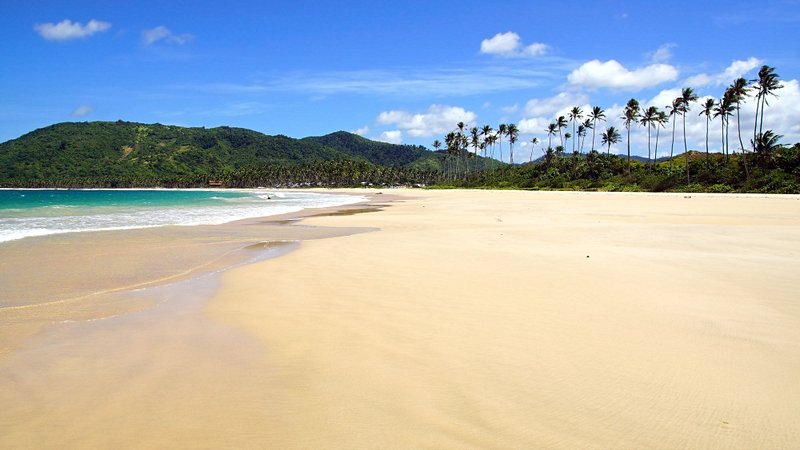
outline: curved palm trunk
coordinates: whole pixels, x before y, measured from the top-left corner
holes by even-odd
[[[659,140],[660,130],[660,126],[657,126],[657,132],[654,150],[653,163],[654,166],[657,162],[657,153]]]
[[[685,152],[684,151],[686,168],[687,181],[687,185],[690,184],[690,171],[688,153],[688,147],[686,139],[686,124],[685,122],[686,114],[684,111],[683,116],[683,137]],[[688,110],[688,105],[686,109]]]
[[[648,137],[648,164],[650,164],[651,152],[651,128],[650,124],[647,125]]]
[[[761,96],[759,92],[756,97],[756,107],[754,123],[753,140],[752,140],[754,148],[753,149],[755,152],[755,147],[756,143],[757,133],[759,113],[760,98]]]
[[[631,169],[630,148],[630,124],[628,124],[627,129],[627,160],[628,166],[627,171],[629,177],[631,174]]]
[[[591,150],[594,151],[595,149],[595,135],[596,123],[596,119],[593,120],[592,137],[592,146]]]
[[[706,113],[707,119],[706,134],[705,138],[706,154],[707,158],[706,159],[707,164],[707,168],[710,168],[710,163],[709,142],[709,133],[710,115]]]
[[[674,143],[675,137],[675,115],[673,114],[672,140],[671,144],[670,157],[670,170],[672,170],[673,166]]]
[[[749,171],[747,159],[746,151],[743,144],[741,135],[740,118],[740,106],[737,101],[736,113],[737,111],[737,129],[738,137],[742,154],[743,162],[746,175],[746,179],[749,180]]]
[[[502,162],[503,157],[502,148],[502,139],[503,138],[499,137],[499,153],[500,161]]]

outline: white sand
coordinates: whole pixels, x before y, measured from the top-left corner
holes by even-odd
[[[304,225],[382,228],[375,232],[303,242],[299,251],[226,272],[211,303],[188,297],[113,321],[102,321],[27,340],[22,348],[0,359],[0,447],[291,448],[800,448],[800,298],[795,287],[800,261],[800,196],[720,196],[488,191],[396,191],[397,201],[381,212],[305,219]]]
[[[398,193],[405,199],[383,212],[308,220],[309,225],[380,226],[381,232],[306,243],[299,252],[226,274],[223,288],[208,312],[246,328],[267,346],[274,379],[270,384],[280,398],[280,419],[268,425],[270,442],[280,447],[403,448],[433,447],[562,448],[800,448],[800,298],[796,287],[800,258],[800,200],[796,197],[703,196],[576,193],[418,191]]]

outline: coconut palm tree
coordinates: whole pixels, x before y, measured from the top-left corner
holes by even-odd
[[[667,107],[669,114],[672,118],[672,138],[670,154],[670,170],[672,169],[673,165],[674,144],[675,138],[675,130],[676,116],[680,114],[682,109],[682,98],[678,97],[673,100],[671,105]]]
[[[517,141],[519,132],[518,127],[514,124],[508,124],[506,132],[509,140],[510,156],[510,164],[514,165],[513,158],[513,144]]]
[[[582,153],[584,147],[585,139],[585,138],[588,133],[589,132],[585,130],[593,129],[592,130],[594,129],[594,125],[591,119],[590,118],[586,118],[582,124],[584,132],[578,134],[581,135],[580,152]],[[593,133],[594,135],[594,130]]]
[[[656,138],[654,151],[654,155],[653,160],[655,165],[658,159],[657,156],[658,146],[660,133],[660,129],[663,128],[668,121],[669,120],[667,114],[663,111],[657,109],[657,114],[654,120],[655,125],[657,133],[656,134]]]
[[[770,162],[774,159],[774,152],[778,145],[778,141],[784,136],[780,135],[774,134],[772,130],[767,130],[766,132],[758,134],[756,140],[751,142],[755,151],[757,159],[763,163],[766,164]]]
[[[492,127],[487,124],[482,126],[480,133],[482,137],[482,145],[484,161],[484,171],[486,167],[486,150],[489,145],[489,137],[492,133]]]
[[[710,168],[709,138],[709,128],[711,117],[714,107],[716,103],[713,98],[708,98],[702,105],[702,109],[698,115],[706,115],[706,134],[705,139],[707,168]]]
[[[498,138],[498,137],[497,133],[491,133],[487,138],[487,144],[491,147],[490,160],[490,164],[492,164],[493,165],[489,167],[493,167],[494,163],[494,147],[497,142]]]
[[[749,94],[749,90],[747,80],[741,77],[735,80],[727,89],[726,93],[730,93],[730,98],[735,106],[737,122],[737,133],[745,171],[746,177],[749,181],[749,172],[746,149],[743,144],[741,133],[740,109],[741,103]]]
[[[697,101],[699,98],[690,86],[682,90],[681,98],[683,106],[682,114],[683,118],[683,131],[684,151],[686,167],[687,181],[688,185],[690,182],[690,170],[688,152],[688,146],[686,138],[686,114],[690,109],[690,103]]]
[[[598,106],[594,106],[589,114],[589,117],[592,121],[593,126],[592,127],[593,132],[592,143],[592,150],[596,149],[595,148],[595,134],[596,122],[599,120],[605,121],[605,112],[602,108]]]
[[[556,123],[561,139],[561,145],[563,148],[564,144],[564,138],[562,133],[562,129],[567,127],[568,123],[566,118],[564,116],[560,116],[556,119]]]
[[[620,132],[613,126],[609,126],[605,132],[601,133],[601,144],[607,146],[607,155],[610,155],[610,147],[612,144],[616,144],[620,141],[621,137]]]
[[[529,159],[529,163],[532,162],[535,146],[539,143],[539,139],[537,137],[533,137],[530,142],[531,142],[531,150]]]
[[[639,102],[633,98],[627,102],[622,119],[623,119],[627,132],[627,151],[628,175],[630,176],[631,171],[630,148],[630,132],[632,124],[634,123],[639,114],[640,107]]]
[[[731,116],[734,109],[730,95],[726,94],[720,100],[714,108],[714,118],[719,117],[721,118],[721,139],[722,151],[727,163],[728,160],[728,127],[729,117]]]
[[[568,114],[569,118],[572,123],[573,127],[573,136],[577,136],[576,123],[577,125],[578,120],[582,118],[582,111],[580,107],[576,106],[570,110]],[[574,139],[573,142],[573,152],[575,151],[576,147]]]
[[[502,139],[507,133],[507,125],[505,124],[499,124],[497,134],[499,142],[499,146],[500,160],[501,162],[503,160],[502,151]]]
[[[480,144],[480,140],[479,135],[480,135],[478,127],[472,127],[470,130],[470,143],[473,148],[474,157],[477,158],[478,154],[478,148]],[[477,159],[476,161],[476,173],[477,171]]]
[[[548,148],[552,148],[552,136],[556,134],[558,132],[558,128],[556,123],[550,123],[546,129],[544,130],[547,132],[548,136]]]
[[[654,106],[650,106],[643,112],[639,121],[641,124],[647,128],[648,142],[648,163],[650,162],[651,154],[651,132],[652,128],[655,124],[656,119],[657,121],[658,109]]]
[[[755,145],[758,141],[756,131],[757,127],[760,135],[763,129],[763,118],[765,106],[768,106],[768,96],[778,96],[773,92],[784,87],[779,82],[779,76],[775,71],[774,67],[763,65],[760,69],[758,75],[758,79],[754,80],[756,92],[756,114],[754,128],[754,138],[751,142]],[[759,106],[760,108],[760,119],[759,116]]]

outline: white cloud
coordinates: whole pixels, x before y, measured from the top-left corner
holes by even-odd
[[[510,31],[505,33],[499,33],[491,38],[482,40],[480,50],[481,53],[508,57],[519,56],[538,56],[543,55],[547,52],[549,48],[546,44],[540,43],[535,43],[525,46],[521,42],[520,36],[516,33]]]
[[[111,23],[91,19],[86,25],[66,19],[58,23],[46,23],[34,25],[34,30],[45,39],[51,41],[63,41],[88,37],[94,34],[105,31],[111,27]]]
[[[83,105],[76,108],[76,109],[72,111],[71,116],[76,117],[84,117],[88,115],[93,112],[94,112],[94,108],[91,106],[87,105]]]
[[[665,63],[669,61],[672,57],[672,49],[677,47],[677,44],[671,43],[666,43],[661,46],[655,51],[648,55],[650,60],[654,63]]]
[[[381,133],[377,140],[393,144],[402,144],[402,132],[399,130],[394,130],[390,131],[385,131]]]
[[[141,34],[141,38],[143,46],[149,46],[159,41],[164,40],[165,42],[182,45],[191,41],[194,37],[193,35],[186,33],[178,35],[174,33],[165,26],[159,26],[154,28],[143,30]]]
[[[595,59],[580,66],[569,74],[568,78],[569,84],[585,87],[590,89],[603,88],[608,88],[627,91],[637,91],[669,81],[674,81],[678,76],[678,69],[668,64],[653,64],[633,70],[629,70],[614,60],[603,62]]]
[[[763,64],[763,61],[755,57],[751,57],[746,60],[735,60],[725,69],[719,73],[710,75],[705,73],[698,74],[688,78],[684,83],[690,86],[699,87],[712,85],[719,86],[731,83],[736,79],[741,77]]]
[[[565,115],[565,111],[575,106],[584,105],[588,102],[588,97],[582,93],[577,93],[563,92],[552,97],[541,99],[532,99],[527,102],[525,108],[525,116],[554,117],[561,115]],[[582,106],[583,111],[587,110],[586,106]]]
[[[354,132],[352,133],[354,134],[362,136],[366,135],[369,131],[369,127],[367,126],[365,126],[352,131]]]
[[[672,88],[670,89],[666,89],[661,91],[654,97],[649,101],[642,102],[644,106],[655,106],[662,110],[665,110],[666,106],[671,105],[673,100],[681,95],[681,88]]]
[[[545,130],[549,123],[553,120],[542,117],[535,117],[533,118],[523,119],[519,121],[518,126],[520,133],[525,134],[532,134],[539,135],[546,134]]]
[[[381,112],[376,121],[381,124],[394,124],[398,128],[407,132],[410,137],[427,137],[441,135],[453,130],[458,122],[463,122],[469,126],[474,126],[477,117],[475,113],[459,107],[433,104],[425,113],[413,113],[406,111],[396,110]]]

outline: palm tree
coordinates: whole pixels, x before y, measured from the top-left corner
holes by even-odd
[[[648,163],[650,162],[651,154],[651,130],[654,125],[657,118],[658,113],[658,109],[654,106],[649,106],[643,113],[640,119],[640,123],[647,128],[648,142]]]
[[[472,127],[470,131],[470,143],[473,148],[474,157],[477,158],[478,152],[478,148],[480,143],[479,133],[479,129],[476,127]],[[477,171],[477,159],[476,160],[476,173]]]
[[[583,133],[578,132],[580,133],[578,134],[582,137],[580,145],[580,152],[582,153],[583,147],[584,149],[585,138],[588,133],[586,130],[590,129],[594,129],[594,125],[591,119],[587,117],[582,125],[583,129]],[[579,129],[580,131],[580,126]]]
[[[557,124],[555,123],[550,123],[546,129],[544,130],[547,132],[548,136],[548,148],[552,148],[552,142],[551,144],[552,136],[558,132]]]
[[[494,147],[496,143],[497,145],[498,139],[498,134],[496,133],[491,133],[487,139],[488,144],[491,146],[491,150],[490,159],[492,166],[494,163]]]
[[[705,139],[707,168],[710,168],[710,163],[709,142],[709,128],[711,117],[715,104],[716,104],[713,98],[708,98],[705,103],[702,104],[702,109],[699,115],[706,115],[706,134]]]
[[[530,154],[529,163],[532,162],[533,152],[534,154],[535,146],[539,143],[539,139],[537,137],[533,137],[530,142],[531,142],[531,150]]]
[[[507,133],[507,125],[505,124],[499,124],[497,134],[499,142],[500,160],[501,161],[503,160],[502,153],[502,139]]]
[[[607,155],[610,155],[610,147],[612,144],[616,144],[620,141],[621,137],[620,133],[616,130],[614,126],[609,126],[605,132],[601,133],[601,144],[607,145]]]
[[[729,92],[730,97],[735,106],[737,121],[737,131],[746,177],[749,181],[749,171],[746,150],[744,147],[741,134],[740,106],[742,101],[749,95],[749,89],[747,86],[747,80],[741,77],[733,81],[733,83],[728,87],[726,94]]]
[[[483,152],[484,160],[484,169],[485,171],[486,159],[486,149],[489,145],[489,137],[492,133],[492,127],[486,123],[481,129],[482,143]]]
[[[564,139],[565,143],[571,139],[572,138],[572,134],[570,132],[566,132],[565,134],[564,132]]]
[[[722,151],[725,157],[726,163],[728,160],[728,126],[729,118],[732,114],[733,108],[731,97],[726,93],[720,100],[716,107],[715,106],[713,118],[720,117],[721,119],[721,139]]]
[[[582,118],[582,111],[580,107],[574,106],[568,114],[569,118],[572,123],[573,127],[573,136],[577,136],[576,128],[576,124],[578,120]],[[573,153],[575,150],[575,140],[573,140]]]
[[[671,106],[666,106],[669,111],[669,115],[672,116],[672,139],[670,155],[670,170],[672,169],[673,165],[674,144],[675,138],[675,120],[677,115],[681,113],[682,107],[682,98],[678,97],[673,100]]]
[[[682,90],[681,98],[683,105],[683,109],[682,113],[683,119],[683,137],[685,152],[684,151],[687,177],[687,185],[690,184],[690,170],[688,154],[688,146],[686,138],[686,114],[690,109],[690,103],[697,101],[698,97],[691,87],[687,87]]]
[[[658,159],[657,156],[658,145],[659,141],[660,129],[663,128],[668,121],[668,117],[666,113],[658,109],[657,115],[654,121],[657,130],[653,161],[655,165]]]
[[[631,172],[630,147],[630,132],[632,123],[634,123],[639,114],[639,110],[640,108],[639,103],[636,99],[632,98],[627,102],[622,119],[624,120],[624,123],[627,130],[627,151],[628,173],[629,177]]]
[[[589,117],[592,121],[593,126],[592,127],[593,131],[592,144],[592,150],[596,149],[595,148],[595,135],[596,121],[599,120],[605,121],[605,112],[602,108],[598,106],[594,106],[590,112]]]
[[[769,163],[773,159],[774,151],[778,145],[778,141],[784,136],[780,135],[774,134],[772,130],[768,130],[764,133],[759,133],[754,141],[751,142],[755,151],[757,158],[764,163]]]
[[[514,165],[513,158],[513,144],[517,141],[518,137],[519,130],[515,124],[508,124],[506,132],[509,140],[510,154],[510,164]]]
[[[754,138],[751,142],[755,145],[758,141],[756,131],[756,125],[760,135],[763,129],[763,120],[764,110],[768,103],[767,99],[769,95],[778,96],[773,92],[783,87],[779,82],[779,76],[773,67],[763,65],[759,71],[757,80],[753,80],[757,91],[756,98],[756,114],[754,128]],[[760,119],[759,116],[759,105],[760,107]]]
[[[556,123],[561,139],[561,145],[563,148],[564,144],[564,140],[562,132],[562,129],[567,127],[568,122],[564,116],[560,116],[556,119]]]

